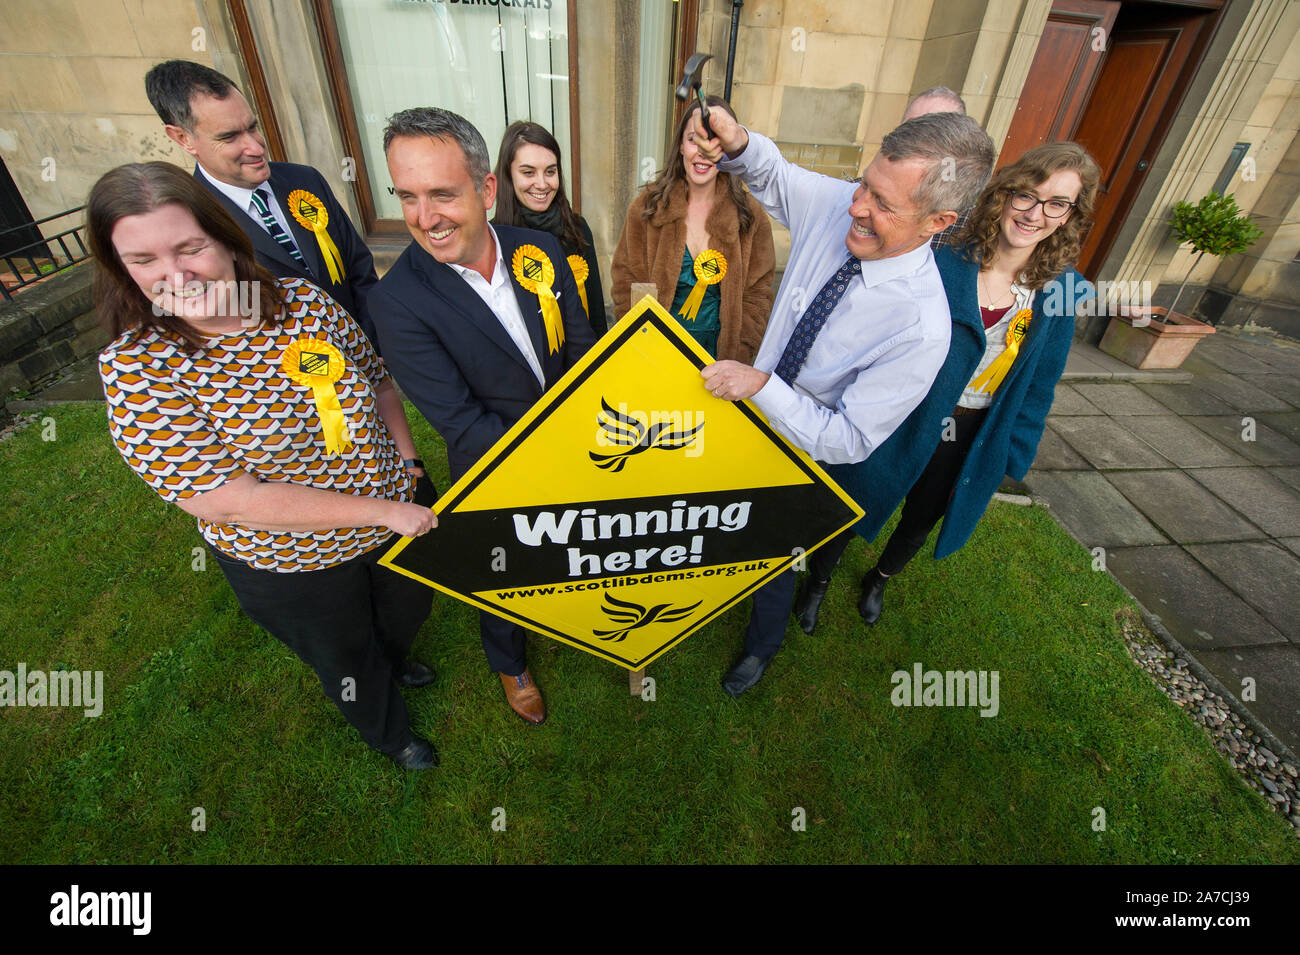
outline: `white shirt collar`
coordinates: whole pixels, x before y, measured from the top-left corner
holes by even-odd
[[[250,207],[252,194],[254,190],[229,184],[218,179],[205,169],[201,164],[197,164],[202,174],[214,187],[228,198],[242,210],[247,211]],[[263,188],[273,196],[268,182],[261,183],[258,188]]]
[[[468,282],[471,275],[493,287],[504,281],[505,267],[500,243],[493,228],[489,222],[487,228],[494,244],[496,255],[492,279],[489,283],[481,274],[475,270],[456,263],[446,263]]]
[[[865,285],[869,288],[915,272],[922,268],[931,256],[931,247],[928,241],[920,246],[903,254],[878,260],[862,261],[862,278]]]

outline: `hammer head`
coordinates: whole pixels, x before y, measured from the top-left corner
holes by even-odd
[[[710,54],[693,53],[686,63],[681,81],[676,88],[675,94],[678,99],[684,101],[690,98],[694,90],[698,90],[702,83],[702,73],[704,65],[708,59],[712,58]]]

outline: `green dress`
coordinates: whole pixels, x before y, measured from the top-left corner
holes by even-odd
[[[720,283],[711,284],[705,292],[697,315],[694,321],[687,320],[678,312],[695,286],[696,281],[693,269],[694,260],[689,250],[684,248],[682,266],[670,312],[710,355],[716,355],[720,326]]]

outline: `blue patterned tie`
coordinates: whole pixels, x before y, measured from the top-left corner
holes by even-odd
[[[259,188],[252,191],[251,201],[270,236],[276,240],[292,257],[295,261],[310,273],[309,269],[302,255],[291,237],[285,233],[270,210],[265,194]]]
[[[808,356],[810,349],[827,320],[847,289],[852,278],[861,273],[861,260],[851,255],[822,288],[797,323],[774,373],[787,384],[792,385]]]

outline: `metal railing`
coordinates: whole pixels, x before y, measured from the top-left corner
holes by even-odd
[[[87,259],[90,255],[83,237],[84,222],[74,226],[6,251],[0,255],[6,274],[0,284],[0,293],[5,301],[11,301],[13,292]],[[0,249],[8,249],[7,238],[24,231],[37,230],[43,224],[80,213],[85,209],[84,205],[0,232]],[[75,242],[75,250],[69,247],[69,241]],[[52,251],[51,247],[57,244],[59,251]],[[19,262],[26,262],[26,268],[20,267]]]

